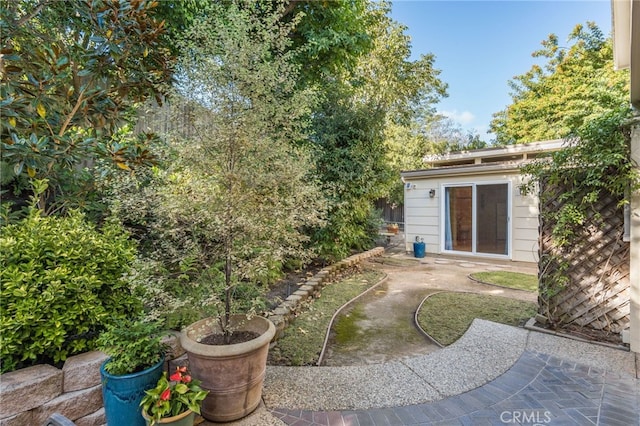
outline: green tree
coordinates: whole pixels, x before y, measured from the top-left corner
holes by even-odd
[[[516,78],[514,101],[506,110],[496,115],[492,127],[500,143],[515,143],[562,137],[566,141],[563,149],[544,159],[525,165],[521,171],[529,179],[525,189],[538,192],[541,207],[555,203],[560,207],[543,209],[540,213],[545,226],[551,226],[551,239],[540,259],[540,313],[546,316],[552,326],[564,325],[569,317],[575,319],[578,313],[566,311],[573,305],[564,302],[572,295],[584,290],[585,282],[571,279],[571,274],[567,273],[579,258],[585,257],[584,247],[585,237],[612,228],[616,223],[604,219],[600,211],[593,210],[599,201],[611,197],[619,201],[618,208],[627,203],[628,191],[638,189],[640,178],[630,160],[628,135],[623,124],[630,117],[631,111],[628,101],[628,72],[613,71],[611,38],[606,40],[594,24],[588,24],[588,29],[578,25],[572,33],[574,44],[567,48],[560,48],[556,37],[552,36],[543,44],[544,48],[535,54],[549,59],[545,68],[535,67],[526,74]],[[607,271],[597,271],[603,278]]]
[[[482,141],[477,133],[465,130],[451,119],[440,114],[436,114],[430,109],[421,114],[416,113],[412,119],[408,120],[408,124],[401,124],[391,123],[387,125],[385,131],[386,161],[395,173],[390,192],[386,197],[389,202],[403,204],[404,191],[403,184],[396,176],[402,171],[427,168],[423,159],[428,156],[463,150],[478,149],[486,147],[486,142]]]
[[[586,27],[578,24],[570,35],[568,47],[560,47],[557,36],[552,34],[542,45],[542,49],[533,53],[534,57],[547,58],[547,63],[543,66],[535,65],[526,73],[516,77],[510,82],[513,102],[506,109],[495,114],[490,126],[498,144],[510,144],[564,138],[587,122],[607,112],[625,107],[628,103],[629,79],[628,72],[614,71],[612,41],[610,37],[606,38],[594,23],[589,22]]]
[[[328,226],[315,236],[325,256],[344,257],[353,249],[360,250],[371,246],[378,229],[373,203],[379,198],[389,195],[391,189],[399,180],[399,169],[389,162],[389,148],[386,137],[391,126],[408,126],[417,112],[427,109],[446,93],[446,85],[439,81],[433,55],[426,55],[415,61],[410,60],[410,41],[403,26],[389,18],[390,6],[385,2],[368,4],[360,20],[368,24],[366,30],[372,41],[370,48],[360,54],[355,65],[342,68],[335,76],[321,87],[324,97],[314,117],[314,141],[317,152],[314,156],[323,184],[332,204]]]
[[[0,61],[0,114],[3,118],[0,133],[3,168],[13,171],[13,177],[45,178],[49,180],[51,192],[42,196],[39,207],[49,212],[59,206],[66,195],[91,191],[85,185],[90,176],[81,171],[97,157],[111,158],[121,168],[127,169],[135,163],[149,160],[145,137],[123,145],[110,138],[131,114],[131,106],[158,93],[161,84],[170,79],[173,60],[165,34],[165,21],[155,18],[157,2],[149,0],[112,2],[23,0],[0,3],[0,43],[2,50]],[[47,201],[59,204],[47,208]]]
[[[315,234],[314,239],[322,255],[329,258],[342,258],[347,256],[352,249],[361,250],[369,248],[377,231],[373,209],[373,202],[384,195],[385,184],[391,178],[391,172],[384,161],[385,152],[381,137],[383,128],[384,116],[381,111],[375,112],[365,104],[358,104],[338,90],[326,100],[314,116],[314,138],[316,153],[314,157],[319,177],[330,206],[328,225]]]
[[[373,45],[373,38],[369,30],[371,23],[368,11],[372,6],[368,0],[334,1],[321,1],[287,0],[282,19],[287,22],[293,19],[299,19],[298,24],[293,28],[290,36],[293,42],[291,47],[295,54],[295,61],[305,66],[300,75],[300,83],[307,85],[322,84],[347,70],[352,70],[358,62],[359,57],[369,51]]]
[[[253,13],[250,2],[234,2],[213,7],[214,12],[199,20],[185,33],[181,46],[184,56],[180,59],[176,99],[182,99],[190,108],[192,121],[188,134],[178,135],[174,142],[179,151],[178,168],[174,174],[175,189],[165,209],[177,230],[186,230],[196,244],[202,244],[203,266],[208,267],[212,281],[221,280],[224,284],[224,327],[228,324],[234,293],[242,282],[250,281],[275,262],[281,264],[289,257],[304,258],[308,253],[304,229],[322,225],[323,199],[313,178],[313,168],[307,152],[295,143],[305,137],[305,126],[315,96],[311,91],[295,89],[299,67],[293,63],[289,35],[297,20],[284,24],[281,20],[283,8],[259,14]]]

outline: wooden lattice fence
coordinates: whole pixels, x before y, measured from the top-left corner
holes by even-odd
[[[630,307],[630,244],[623,241],[624,225],[623,208],[618,205],[620,200],[610,195],[602,195],[593,206],[584,225],[576,231],[577,237],[573,243],[566,247],[555,246],[552,236],[552,230],[555,224],[546,213],[557,211],[564,205],[561,196],[564,188],[542,184],[540,226],[540,251],[539,274],[540,284],[539,313],[546,317],[552,326],[560,328],[572,325],[615,333],[619,333],[628,326]]]

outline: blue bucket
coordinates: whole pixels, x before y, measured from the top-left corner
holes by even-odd
[[[146,426],[146,422],[142,416],[140,404],[146,390],[154,388],[162,375],[164,359],[155,365],[147,369],[137,373],[117,376],[107,373],[104,369],[105,364],[109,362],[107,359],[102,365],[100,369],[102,386],[102,393],[106,419],[108,426]]]
[[[426,244],[423,242],[414,242],[413,245],[414,252],[414,256],[417,258],[421,258],[425,257]]]

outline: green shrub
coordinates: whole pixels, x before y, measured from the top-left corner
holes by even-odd
[[[332,209],[328,224],[314,235],[314,243],[321,257],[330,261],[342,259],[354,252],[366,251],[375,245],[375,239],[378,235],[379,226],[381,225],[380,214],[373,206],[371,202],[365,199],[353,199]]]
[[[98,348],[110,357],[104,367],[105,371],[113,375],[119,376],[136,373],[152,367],[162,360],[168,349],[167,345],[162,343],[162,338],[167,333],[162,332],[161,324],[157,322],[147,322],[129,318],[116,321],[109,325],[97,340]]]
[[[17,223],[4,226],[0,238],[0,323],[2,372],[44,362],[58,363],[70,355],[93,349],[98,332],[111,320],[137,313],[140,309],[140,302],[132,293],[123,275],[127,272],[135,256],[135,247],[121,227],[109,222],[98,231],[79,212],[73,212],[67,217],[44,217],[32,206],[27,217]]]

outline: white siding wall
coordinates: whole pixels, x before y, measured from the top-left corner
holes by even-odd
[[[437,180],[418,180],[409,182],[416,187],[409,189],[405,188],[404,198],[406,250],[413,251],[413,243],[417,235],[423,239],[426,245],[426,251],[432,253],[439,253],[440,203],[439,205],[440,195]],[[434,198],[429,198],[429,190],[433,188],[437,191]]]
[[[538,251],[539,201],[537,195],[521,195],[517,187],[522,181],[521,176],[517,175],[513,177],[512,196],[512,247],[511,253],[513,261],[538,262]]]
[[[515,261],[537,262],[538,238],[538,200],[536,196],[528,195],[521,195],[518,188],[522,181],[521,176],[516,172],[511,174],[475,175],[428,178],[405,178],[406,183],[411,184],[410,188],[405,187],[404,191],[406,251],[413,251],[413,246],[416,236],[423,238],[426,245],[426,252],[438,254],[442,252],[442,238],[441,234],[442,224],[441,216],[443,197],[443,185],[456,184],[467,184],[489,182],[511,182],[511,196],[510,249],[510,258]],[[429,189],[435,189],[436,193],[434,198],[429,197]]]

